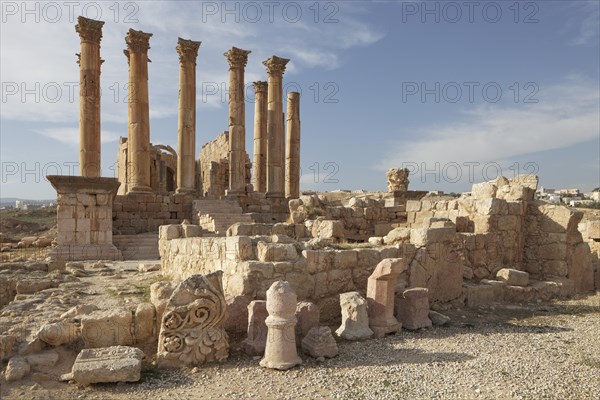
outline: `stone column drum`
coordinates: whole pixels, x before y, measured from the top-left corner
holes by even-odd
[[[286,198],[298,198],[300,193],[299,185],[300,181],[300,121],[299,110],[300,94],[297,92],[289,92],[287,98],[287,114],[286,137],[285,190],[285,194]]]
[[[268,144],[267,121],[267,106],[268,108],[267,97],[268,83],[265,81],[254,82],[255,102],[254,127],[254,167],[253,184],[255,192],[265,193],[267,189],[266,177],[267,175],[267,148]]]
[[[369,307],[369,324],[376,337],[382,337],[387,334],[396,332],[400,330],[401,325],[394,316],[395,294],[395,288],[398,276],[407,269],[406,261],[400,258],[388,258],[382,260],[376,267],[372,275],[368,278],[367,291],[367,299]]]
[[[100,43],[102,36],[102,28],[105,22],[90,19],[79,16],[78,23],[75,28],[80,37],[81,43],[79,59],[80,73],[80,176],[93,178],[101,176],[101,150],[100,113],[101,102],[100,89],[100,72],[102,61],[100,55]]]
[[[267,123],[268,141],[267,166],[267,197],[276,198],[284,198],[284,182],[285,178],[284,173],[285,156],[284,135],[282,96],[282,77],[289,59],[273,56],[262,63],[267,67],[268,77],[268,119]]]
[[[297,354],[295,334],[295,326],[297,321],[295,316],[297,297],[290,285],[287,281],[278,281],[273,283],[266,294],[267,302],[267,311],[270,313],[265,322],[268,328],[268,336],[266,345],[264,358],[260,361],[260,366],[273,369],[284,370],[289,369],[303,362]]]
[[[127,188],[128,192],[151,192],[150,181],[150,142],[149,119],[148,84],[148,60],[147,52],[150,47],[149,40],[153,34],[129,29],[126,38],[127,48],[124,52],[128,58],[129,66],[128,101],[128,143]]]
[[[195,160],[196,132],[196,60],[201,42],[182,39],[178,37],[178,43],[176,49],[179,55],[180,69],[179,81],[178,146],[177,169],[177,193],[192,193],[196,191],[195,186],[195,168],[196,164]]]
[[[250,51],[233,47],[224,54],[228,61],[230,67],[229,72],[230,85],[229,102],[229,189],[227,194],[237,196],[245,194],[245,112],[244,69],[246,65]]]

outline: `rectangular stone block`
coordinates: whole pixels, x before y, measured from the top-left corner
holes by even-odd
[[[75,381],[82,385],[88,385],[93,383],[112,382],[135,382],[139,380],[141,376],[141,372],[143,353],[141,350],[133,347],[119,346],[108,347],[95,349],[85,349],[80,352],[76,359],[72,369],[72,376]]]
[[[132,312],[122,309],[103,311],[97,311],[85,316],[81,320],[81,332],[85,348],[96,348],[113,346],[118,345],[129,345],[133,344],[132,328]]]

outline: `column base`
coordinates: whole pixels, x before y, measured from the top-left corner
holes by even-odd
[[[196,190],[192,188],[177,188],[175,192],[175,194],[190,195],[192,195],[196,193]]]
[[[152,188],[149,186],[135,186],[128,190],[127,194],[132,193],[145,193],[152,192]]]
[[[377,338],[381,338],[389,334],[398,332],[401,328],[401,323],[397,322],[392,322],[388,323],[390,324],[377,326],[371,325],[369,326],[370,328],[374,333],[374,337]]]
[[[49,253],[48,257],[53,261],[72,261],[95,260],[122,260],[122,256],[121,251],[116,248],[113,244],[64,244],[53,248]]]

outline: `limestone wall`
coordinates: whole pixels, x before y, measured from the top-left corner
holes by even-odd
[[[127,195],[116,196],[113,205],[112,218],[113,216],[113,234],[134,234],[148,232],[157,232],[159,226],[169,224],[178,224],[184,219],[192,220],[192,197],[172,194],[166,195],[147,193],[131,193]]]

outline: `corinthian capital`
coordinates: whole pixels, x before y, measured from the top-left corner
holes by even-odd
[[[178,39],[178,43],[176,47],[177,52],[179,56],[180,63],[187,62],[192,62],[196,65],[196,59],[198,54],[198,50],[201,44],[201,41],[195,41],[183,39],[180,36]]]
[[[289,59],[281,58],[276,56],[272,56],[272,57],[262,62],[267,67],[267,71],[269,75],[283,75],[287,64],[290,60]]]
[[[266,81],[255,81],[257,82],[253,82],[254,92],[256,93],[263,92],[267,92],[268,88],[268,82]]]
[[[251,51],[240,49],[233,46],[231,49],[224,53],[224,55],[227,59],[230,66],[230,68],[243,68],[247,65],[248,56],[251,52]]]
[[[82,16],[79,16],[77,25],[75,26],[76,32],[80,34],[81,41],[87,41],[91,42],[100,43],[102,36],[102,28],[105,22],[86,18]]]
[[[125,38],[128,49],[131,52],[146,52],[150,48],[149,44],[149,40],[152,35],[151,33],[147,33],[130,29],[129,30]]]

